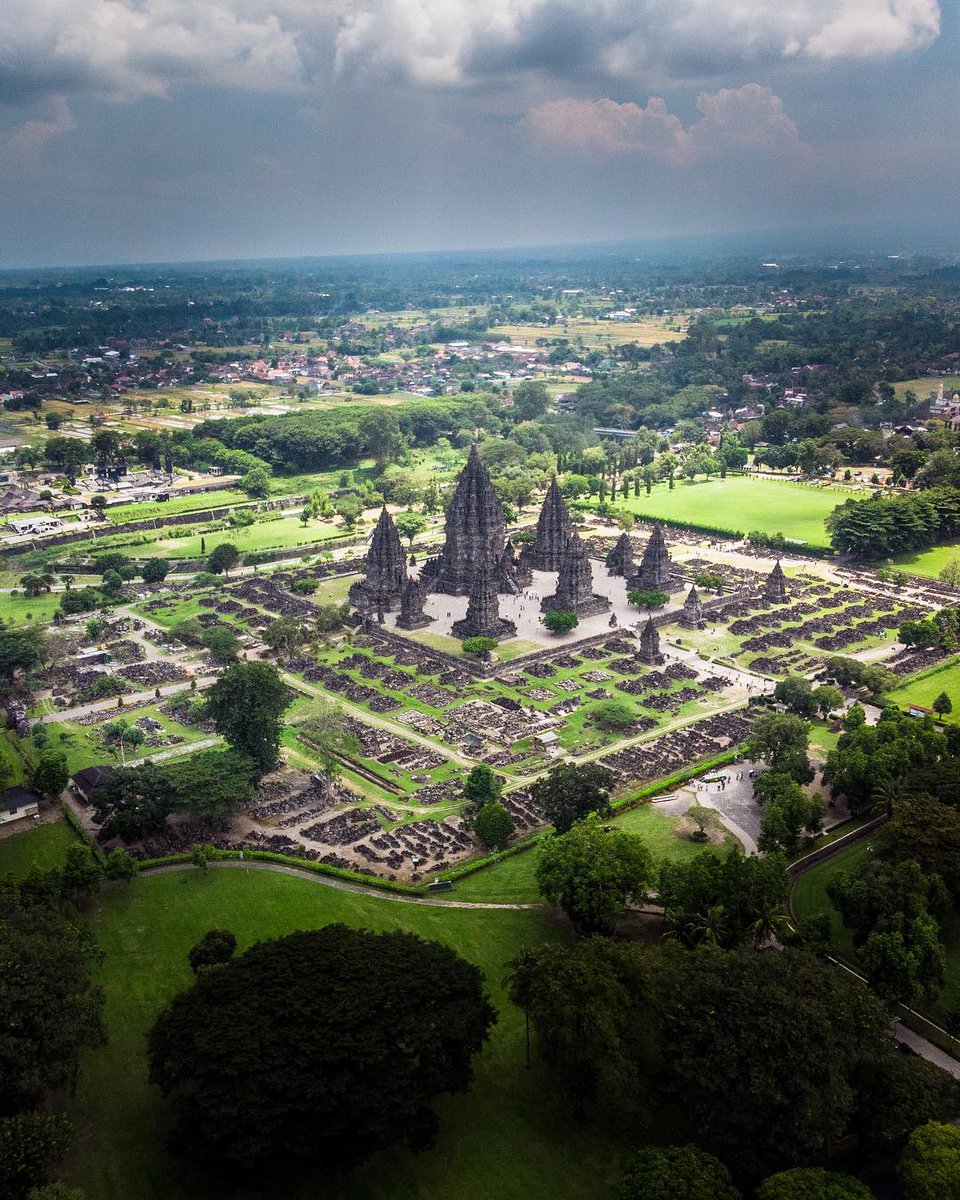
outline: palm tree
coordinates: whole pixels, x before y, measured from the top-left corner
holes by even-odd
[[[537,962],[536,951],[522,945],[516,956],[506,964],[510,969],[502,981],[502,986],[508,989],[509,996],[512,1002],[523,1010],[525,1019],[525,1067],[531,1069],[530,1008],[533,991],[531,970]]]

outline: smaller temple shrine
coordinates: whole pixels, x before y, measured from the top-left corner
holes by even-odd
[[[592,570],[587,550],[577,534],[573,534],[568,540],[560,564],[556,592],[541,601],[541,611],[553,611],[574,612],[580,617],[592,616],[608,610],[611,603],[606,597],[594,594]]]
[[[775,603],[782,603],[788,601],[788,595],[786,579],[778,558],[764,585],[763,595],[766,600]]]
[[[407,579],[406,568],[406,558],[399,535],[392,518],[384,504],[373,533],[366,559],[365,577],[350,588],[350,601],[358,610],[393,611],[400,607],[401,595]]]
[[[417,579],[408,578],[401,592],[400,610],[396,623],[397,627],[409,630],[421,628],[431,623],[434,618],[425,614],[424,609],[427,594],[426,589]]]
[[[689,629],[700,629],[704,627],[703,608],[695,584],[692,585],[685,599],[682,611],[678,619],[678,624]]]
[[[521,560],[527,570],[560,571],[567,544],[573,532],[572,524],[566,505],[555,476],[554,476],[547,490],[538,520],[535,540],[523,548]]]
[[[605,562],[608,572],[612,575],[628,578],[635,574],[636,568],[634,561],[632,544],[628,534],[624,531],[606,557]]]
[[[487,637],[499,640],[516,635],[516,626],[513,622],[500,617],[495,573],[482,566],[477,572],[469,594],[466,618],[455,622],[452,627],[453,636],[463,639],[474,637]]]
[[[651,616],[647,620],[641,631],[639,658],[643,663],[650,665],[661,665],[664,661],[664,657],[660,651],[660,642],[658,630]]]
[[[671,562],[661,523],[655,523],[642,557],[634,582],[635,586],[641,590],[656,590],[669,591]]]

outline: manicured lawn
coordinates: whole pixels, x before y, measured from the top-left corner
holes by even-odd
[[[717,479],[678,482],[672,492],[666,484],[655,485],[649,497],[643,489],[640,496],[616,501],[617,509],[625,507],[639,516],[650,518],[664,517],[720,529],[745,533],[756,530],[769,534],[782,533],[789,538],[819,546],[828,546],[829,540],[823,524],[825,517],[854,493],[844,489],[827,487],[821,488],[789,481],[745,476],[728,476],[725,480]]]
[[[110,1045],[86,1056],[77,1093],[67,1106],[78,1130],[69,1179],[98,1200],[221,1200],[281,1195],[296,1200],[422,1200],[440,1197],[475,1200],[602,1200],[613,1196],[623,1148],[594,1126],[577,1126],[552,1093],[545,1072],[523,1067],[522,1016],[505,1001],[501,986],[506,963],[521,947],[567,936],[540,911],[463,910],[405,904],[343,892],[298,878],[248,869],[212,869],[147,877],[100,895],[91,905],[90,920],[106,956],[99,975],[106,992]],[[478,1062],[472,1091],[440,1101],[441,1128],[437,1147],[422,1154],[388,1151],[347,1179],[260,1191],[228,1187],[208,1178],[194,1179],[170,1161],[163,1146],[164,1112],[158,1093],[147,1083],[144,1035],[167,1000],[191,982],[186,953],[208,928],[232,928],[242,949],[257,940],[335,921],[377,930],[405,929],[448,943],[481,967],[502,1016]]]
[[[70,826],[63,819],[40,825],[12,835],[0,838],[0,880],[10,874],[16,881],[25,877],[34,863],[43,868],[62,865],[67,848],[77,840]]]
[[[11,625],[23,625],[31,623],[43,623],[51,620],[60,603],[60,594],[50,593],[37,597],[13,596],[9,593],[0,593],[0,620]]]
[[[900,556],[894,560],[896,566],[917,575],[934,579],[938,578],[941,571],[952,562],[960,559],[960,541],[953,541],[916,554]]]
[[[888,700],[904,709],[910,704],[918,704],[929,708],[933,706],[933,702],[942,692],[946,693],[952,703],[952,712],[944,717],[945,721],[955,723],[960,721],[960,659],[954,659],[936,671],[914,680],[888,693]]]
[[[535,903],[540,901],[535,880],[536,849],[503,860],[500,864],[479,871],[454,884],[454,895],[459,900],[490,903]],[[648,803],[620,814],[611,823],[629,832],[640,835],[656,860],[688,860],[705,847],[676,835],[677,821]]]

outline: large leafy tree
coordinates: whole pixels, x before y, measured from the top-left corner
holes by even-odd
[[[421,1148],[431,1143],[438,1123],[431,1102],[440,1093],[466,1090],[472,1079],[471,1060],[487,1038],[496,1014],[483,992],[480,971],[448,948],[403,932],[377,934],[332,925],[258,944],[215,970],[203,972],[191,989],[175,998],[154,1024],[148,1039],[150,1075],[170,1104],[173,1118],[171,1145],[179,1153],[244,1168],[269,1168],[274,1174],[290,1161],[309,1162],[313,1170],[346,1168],[399,1141]]]
[[[618,1200],[740,1200],[741,1194],[733,1184],[729,1171],[718,1159],[694,1145],[660,1147],[648,1146],[632,1157],[628,1162],[621,1180]]]
[[[865,1063],[858,1076],[858,1103],[855,1126],[864,1144],[885,1152],[900,1146],[909,1131],[929,1121],[952,1121],[960,1110],[960,1082],[940,1067],[922,1058],[897,1054],[886,1054]]]
[[[303,735],[319,756],[326,783],[328,798],[332,792],[333,785],[340,772],[343,758],[357,753],[360,748],[359,740],[351,727],[348,715],[342,706],[333,702],[321,701],[314,706],[309,717],[302,724]]]
[[[549,904],[562,908],[580,934],[611,933],[627,902],[642,900],[653,879],[653,861],[641,837],[617,830],[607,832],[595,814],[573,826],[568,832],[546,838],[540,843],[536,872],[539,890]]]
[[[800,783],[807,783],[813,776],[807,756],[807,748],[809,740],[809,726],[804,719],[794,714],[765,713],[756,718],[747,742],[746,753],[751,759],[764,761],[773,773],[790,775]]]
[[[873,1192],[858,1180],[851,1176],[816,1168],[794,1168],[774,1175],[763,1181],[754,1194],[756,1200],[872,1200]]]
[[[960,1129],[953,1125],[929,1122],[912,1131],[898,1168],[901,1183],[906,1200],[960,1200]]]
[[[235,750],[252,758],[262,772],[270,770],[278,760],[282,714],[290,704],[290,694],[277,669],[264,662],[248,662],[231,666],[206,693],[207,710],[217,729]]]
[[[610,792],[614,781],[611,771],[592,763],[580,765],[563,762],[531,786],[531,795],[558,833],[566,833],[575,822],[594,812],[602,816],[610,816]]]

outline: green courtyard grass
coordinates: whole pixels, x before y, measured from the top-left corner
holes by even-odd
[[[826,547],[830,543],[823,521],[835,507],[855,494],[843,488],[821,487],[784,480],[731,475],[723,480],[716,478],[694,482],[678,481],[672,492],[666,483],[654,485],[650,496],[642,489],[640,496],[616,501],[616,511],[626,510],[645,518],[665,518],[732,532],[746,533],[757,530],[767,534],[783,533],[786,537],[818,547]]]
[[[26,876],[33,865],[45,868],[62,865],[68,847],[77,841],[76,835],[65,820],[61,819],[0,837],[0,881],[8,876],[18,881]]]
[[[541,1068],[528,1072],[523,1065],[523,1019],[505,999],[502,987],[506,962],[523,947],[567,937],[565,929],[537,910],[473,910],[411,905],[344,892],[294,877],[250,869],[234,868],[156,875],[101,893],[87,913],[105,957],[98,974],[105,991],[109,1045],[85,1055],[76,1096],[64,1103],[76,1126],[75,1148],[68,1162],[70,1182],[100,1200],[242,1200],[279,1195],[292,1200],[419,1200],[448,1197],[464,1200],[605,1200],[613,1196],[624,1147],[595,1126],[574,1124]],[[375,930],[406,929],[450,945],[481,968],[501,1018],[476,1065],[476,1081],[469,1093],[439,1100],[440,1132],[437,1147],[419,1155],[400,1150],[386,1152],[346,1179],[308,1182],[300,1186],[234,1187],[175,1165],[164,1150],[165,1114],[160,1096],[147,1080],[144,1035],[169,999],[192,982],[186,956],[190,947],[210,928],[233,929],[242,950],[255,941],[333,921]],[[251,1053],[255,1053],[256,1035],[251,1031]]]
[[[942,692],[946,693],[952,704],[952,712],[944,716],[945,722],[956,723],[960,720],[960,659],[955,658],[934,671],[923,675],[888,693],[886,699],[904,709],[911,704],[917,704],[932,709],[933,702]]]
[[[932,549],[914,554],[902,555],[893,560],[895,567],[926,578],[937,579],[944,568],[954,561],[960,561],[960,540],[933,547]]]

